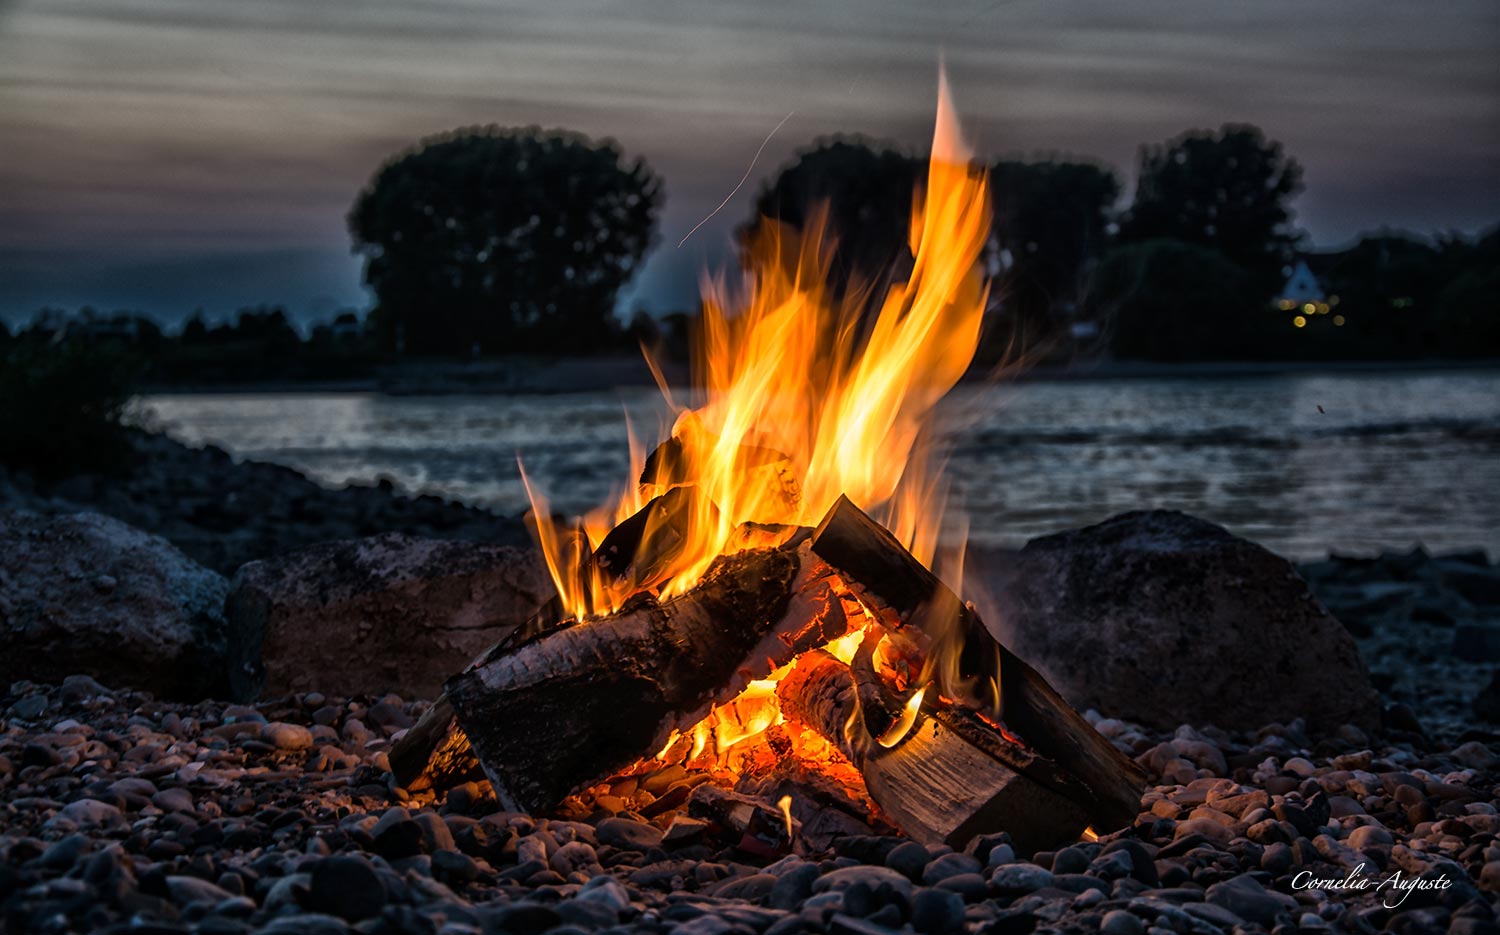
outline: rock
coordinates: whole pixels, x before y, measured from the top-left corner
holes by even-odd
[[[114,829],[124,827],[126,823],[120,809],[113,805],[93,799],[81,799],[69,803],[45,823],[44,827],[68,831],[84,828]]]
[[[194,803],[192,795],[186,788],[171,788],[157,792],[151,796],[152,803],[165,811],[191,813],[194,809]]]
[[[179,875],[166,877],[165,883],[167,890],[173,902],[184,907],[193,903],[203,903],[214,905],[232,897],[231,893],[206,880],[190,876]]]
[[[482,871],[475,860],[458,850],[441,849],[433,852],[431,857],[433,874],[440,880],[451,885],[457,885],[470,882],[478,878]]]
[[[1289,896],[1267,890],[1251,876],[1236,876],[1227,881],[1209,886],[1204,897],[1207,902],[1226,910],[1241,918],[1270,928],[1275,925],[1277,916],[1284,913],[1289,914],[1296,909],[1297,902]]]
[[[915,841],[908,841],[900,844],[891,850],[887,855],[884,862],[886,866],[896,870],[915,882],[920,881],[924,870],[932,859],[925,846]]]
[[[1105,935],[1141,935],[1145,930],[1145,925],[1140,918],[1125,910],[1116,909],[1108,912],[1103,916],[1099,931]]]
[[[26,512],[0,512],[0,644],[0,685],[21,679],[57,683],[73,673],[86,673],[110,685],[148,691],[161,697],[193,701],[206,697],[237,697],[232,690],[235,671],[256,665],[259,659],[235,653],[222,610],[228,585],[221,576],[194,563],[165,540],[105,516],[87,513],[48,517]],[[94,585],[102,573],[116,580],[115,587],[103,591]]]
[[[961,930],[964,922],[965,912],[963,899],[956,893],[934,888],[924,888],[917,891],[912,900],[910,924],[919,932],[929,935],[940,935]]]
[[[712,893],[716,898],[745,900],[753,902],[759,902],[767,898],[779,879],[767,873],[757,873],[732,879],[718,886]]]
[[[384,812],[370,831],[375,851],[389,860],[412,856],[421,853],[423,841],[423,829],[404,808],[394,807]]]
[[[1055,876],[1049,871],[1031,864],[1015,863],[998,867],[989,881],[990,888],[1001,895],[1016,895],[1032,892],[1052,885]]]
[[[819,868],[816,863],[806,862],[781,874],[766,899],[766,905],[772,909],[789,910],[797,909],[812,894],[814,882],[819,878]]]
[[[819,877],[812,885],[813,893],[836,892],[847,892],[856,886],[872,894],[876,905],[883,905],[895,897],[909,904],[914,891],[913,883],[899,872],[890,868],[881,866],[858,865],[834,870]]]
[[[1020,552],[983,554],[978,558],[997,608],[987,621],[1004,644],[1037,667],[1074,706],[1164,729],[1187,723],[1253,731],[1270,721],[1304,717],[1313,728],[1331,731],[1346,723],[1372,728],[1379,723],[1380,706],[1352,637],[1316,600],[1288,561],[1205,520],[1171,510],[1125,513],[1097,525],[1032,540]]]
[[[658,846],[662,843],[663,832],[651,825],[623,818],[607,818],[600,822],[596,832],[600,843],[626,849],[643,850]]]
[[[1468,741],[1454,748],[1449,754],[1455,762],[1463,766],[1479,770],[1487,769],[1494,765],[1498,759],[1493,751],[1486,745],[1478,741]]]
[[[304,726],[283,722],[273,722],[265,725],[260,731],[260,738],[281,750],[295,751],[312,749],[313,739],[310,729]]]
[[[966,874],[976,874],[983,868],[977,858],[964,853],[950,853],[939,856],[926,865],[922,873],[922,882],[932,886],[950,877]]]
[[[1394,839],[1389,831],[1378,825],[1366,825],[1356,828],[1348,835],[1347,842],[1348,846],[1356,850],[1362,850],[1367,847],[1379,845],[1391,845]]]
[[[552,586],[541,560],[529,550],[471,542],[429,540],[393,533],[379,536],[317,545],[277,558],[247,564],[236,573],[226,608],[235,638],[258,651],[265,663],[265,692],[275,695],[313,690],[345,694],[390,691],[408,697],[435,698],[445,680],[494,643],[552,596]],[[242,681],[242,690],[261,689]]]

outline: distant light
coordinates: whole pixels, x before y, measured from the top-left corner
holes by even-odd
[[[1306,326],[1307,320],[1304,316],[1298,315],[1293,318],[1293,323],[1295,327],[1302,328]]]
[[[1329,304],[1335,306],[1339,304],[1339,296],[1335,294],[1329,296]]]
[[[1315,313],[1316,309],[1315,305],[1309,302],[1304,304],[1302,308],[1303,312],[1309,315]]]
[[[1335,315],[1333,319],[1334,326],[1342,326],[1345,324],[1345,320],[1344,316],[1340,315]]]

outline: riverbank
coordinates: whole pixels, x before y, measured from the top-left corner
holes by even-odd
[[[24,472],[0,467],[0,509],[25,510],[51,515],[80,512],[102,513],[170,541],[195,561],[228,576],[246,562],[278,555],[318,542],[367,536],[394,531],[430,538],[471,540],[513,545],[530,543],[522,522],[431,495],[411,496],[400,491],[388,480],[331,489],[288,467],[236,458],[217,446],[189,447],[157,434],[134,430],[130,439],[135,455],[129,468],[118,474],[81,474],[55,481],[41,481]]]

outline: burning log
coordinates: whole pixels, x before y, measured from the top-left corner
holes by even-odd
[[[861,771],[871,799],[911,838],[925,844],[944,843],[959,849],[979,833],[1002,829],[1010,833],[1018,848],[1034,850],[1076,837],[1089,821],[1077,783],[1044,759],[987,731],[977,719],[961,730],[954,728],[968,715],[949,707],[946,719],[920,716],[912,728],[889,749],[875,742],[863,718],[850,668],[828,653],[819,651],[803,655],[777,688],[783,712],[836,745]]]
[[[720,558],[694,590],[661,603],[644,596],[612,616],[564,627],[517,648],[491,654],[448,682],[446,694],[503,807],[510,809],[547,809],[578,788],[661,748],[673,730],[687,730],[715,705],[733,698],[751,681],[844,633],[848,626],[833,587],[833,570],[803,548],[754,550]]]
[[[1136,817],[1146,777],[1134,763],[1094,730],[1031,666],[995,641],[974,609],[962,602],[935,574],[920,563],[890,533],[845,498],[840,498],[819,526],[812,539],[812,552],[838,569],[842,578],[879,617],[893,627],[913,626],[937,634],[938,639],[962,639],[959,665],[964,674],[982,675],[984,662],[998,653],[999,701],[1005,724],[1031,748],[1086,785],[1091,799],[1088,809],[1089,822],[1101,833],[1130,825]]]
[[[412,791],[432,790],[440,792],[465,782],[484,779],[484,772],[460,724],[445,691],[412,727],[392,745],[388,756],[392,775],[397,785]],[[561,626],[566,616],[560,597],[555,596],[519,625],[515,627],[482,655],[480,659],[490,658],[537,638]]]

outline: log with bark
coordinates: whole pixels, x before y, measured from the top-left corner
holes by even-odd
[[[784,715],[807,726],[835,745],[861,771],[869,796],[906,835],[921,843],[962,847],[979,833],[1008,831],[1018,849],[1028,852],[1073,839],[1088,824],[1087,797],[1076,781],[1039,755],[1009,742],[971,713],[941,702],[931,714],[921,714],[907,732],[887,748],[875,740],[885,725],[866,722],[867,704],[862,704],[850,667],[822,650],[803,655],[776,689]]]
[[[1148,779],[1139,767],[1104,738],[1032,667],[997,642],[973,607],[962,602],[935,574],[920,563],[886,530],[845,498],[840,498],[812,536],[812,552],[839,570],[841,578],[883,622],[894,628],[911,626],[937,634],[939,639],[958,641],[960,669],[984,687],[985,666],[997,666],[999,711],[1006,726],[1020,736],[1024,743],[1087,786],[1089,821],[1100,834],[1131,825],[1139,813],[1140,795]]]
[[[673,730],[685,731],[753,680],[844,633],[847,628],[832,569],[803,547],[754,550],[720,558],[694,589],[662,603],[646,596],[607,617],[563,627],[522,646],[491,654],[448,682],[445,692],[504,809],[547,809],[574,791],[663,747]]]

